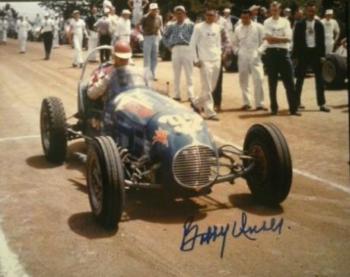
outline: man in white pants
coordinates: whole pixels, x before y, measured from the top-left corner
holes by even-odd
[[[7,42],[7,33],[9,25],[6,17],[2,17],[4,18],[0,19],[0,33],[1,35],[0,40],[0,44],[6,44]]]
[[[172,55],[172,61],[174,77],[174,99],[177,101],[181,101],[180,89],[181,79],[181,74],[182,68],[184,69],[187,83],[187,87],[188,97],[190,101],[194,101],[193,76],[193,61],[194,61],[190,46],[189,45],[193,31],[194,27],[194,23],[187,18],[186,13],[184,6],[178,6],[174,8],[174,13],[176,18],[176,22],[167,26],[164,33],[163,38],[163,42],[165,46],[171,49]]]
[[[27,20],[25,20],[23,16],[20,16],[18,22],[17,20],[16,29],[17,29],[19,45],[20,49],[20,53],[22,54],[26,53],[26,47],[27,43],[28,33],[31,28],[31,27]]]
[[[219,25],[215,23],[217,14],[216,10],[208,8],[205,15],[205,21],[200,23],[195,26],[190,45],[192,54],[194,58],[194,65],[200,68],[200,78],[202,86],[200,96],[195,98],[191,105],[194,110],[199,113],[203,112],[206,119],[218,121],[219,119],[214,109],[214,105],[212,95],[212,93],[215,88],[219,75],[221,63],[222,50],[221,43],[221,29]]]
[[[53,36],[54,34],[53,41],[53,46],[51,47],[55,48],[59,48],[59,15],[57,14],[55,14],[53,19],[54,25],[54,31]]]
[[[263,43],[264,35],[264,27],[259,23],[253,22],[251,18],[251,14],[249,10],[243,10],[241,14],[241,24],[235,29],[233,40],[233,47],[234,51],[238,56],[239,80],[243,98],[243,103],[242,110],[249,110],[252,106],[252,99],[249,89],[249,76],[251,75],[253,80],[255,96],[255,102],[256,110],[268,110],[264,107],[263,76],[264,76],[263,65],[261,59],[261,54],[259,49]]]
[[[97,8],[96,6],[92,6],[91,9],[91,14],[87,17],[86,21],[86,25],[89,38],[88,43],[88,51],[90,52],[97,47],[98,43],[98,34],[96,30],[95,26],[94,26],[98,19],[97,14]],[[89,57],[89,62],[97,62],[97,53],[96,51],[91,55]]]
[[[333,11],[332,9],[328,9],[325,13],[325,18],[320,21],[324,24],[323,25],[325,30],[325,37],[326,55],[332,53],[334,49],[334,45],[335,43],[338,39],[340,34],[340,30],[338,22],[334,19],[333,18]]]
[[[122,12],[121,16],[118,21],[114,35],[115,35],[116,41],[122,40],[130,44],[131,28],[131,24],[130,17],[131,13],[128,9],[124,9]]]
[[[84,34],[87,36],[86,26],[84,21],[80,18],[80,13],[77,9],[73,13],[74,20],[72,22],[70,27],[72,31],[70,31],[73,36],[74,54],[73,67],[77,67],[78,65],[81,69],[83,63],[82,48],[83,38]]]

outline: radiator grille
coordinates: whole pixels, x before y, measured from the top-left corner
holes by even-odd
[[[191,146],[181,149],[175,156],[173,162],[173,172],[175,180],[181,185],[188,188],[193,188],[204,187],[210,185],[215,179],[217,177],[218,161],[214,151],[210,148],[206,146],[200,145]]]

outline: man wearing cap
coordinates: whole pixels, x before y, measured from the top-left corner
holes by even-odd
[[[243,98],[243,105],[242,110],[247,110],[251,109],[252,103],[251,96],[249,90],[249,76],[251,75],[253,80],[256,110],[266,110],[264,106],[263,78],[264,76],[263,65],[261,59],[261,53],[259,49],[263,42],[264,36],[264,27],[259,23],[253,22],[251,19],[249,10],[243,10],[241,14],[241,24],[236,29],[234,34],[233,43],[234,51],[238,56],[239,80]]]
[[[117,41],[114,47],[113,56],[113,65],[107,64],[103,66],[96,70],[92,76],[88,86],[87,94],[89,98],[96,101],[102,98],[107,94],[109,95],[112,93],[119,93],[128,89],[134,85],[143,85],[147,86],[147,82],[144,80],[142,75],[136,73],[135,70],[128,67],[129,61],[132,55],[132,53],[130,45],[124,41]],[[133,76],[139,76],[138,80],[134,80]],[[121,85],[121,81],[125,82]],[[120,78],[122,76],[125,78]],[[136,82],[141,82],[137,84]],[[107,91],[110,89],[112,91]],[[109,84],[113,83],[113,85]]]
[[[234,30],[235,25],[236,25],[239,20],[239,18],[235,16],[231,15],[231,9],[227,8],[226,7],[223,11],[223,18],[226,20],[227,24],[227,29],[230,36]]]
[[[108,20],[108,16],[110,12],[110,8],[105,8],[103,17],[98,20],[95,24],[94,27],[96,28],[98,35],[99,42],[99,46],[106,45],[111,45],[111,43],[110,22]],[[110,50],[106,49],[102,50],[100,50],[100,59],[101,63],[103,63],[109,60],[110,56]]]
[[[53,20],[49,18],[49,14],[47,13],[46,13],[42,22],[41,28],[40,32],[42,35],[45,51],[45,60],[49,60],[50,59],[51,49],[52,49],[53,35],[54,29],[55,29]]]
[[[82,51],[82,47],[84,34],[87,36],[86,26],[84,21],[80,18],[80,12],[76,9],[73,13],[74,20],[71,22],[70,31],[70,32],[73,37],[72,42],[73,40],[74,52],[73,67],[78,67],[76,66],[82,67],[83,62]]]
[[[271,114],[276,115],[279,109],[277,101],[277,85],[279,76],[281,76],[282,81],[286,90],[290,114],[296,116],[300,116],[297,110],[297,97],[294,84],[294,71],[289,53],[290,43],[292,39],[292,30],[289,22],[286,18],[280,17],[281,7],[280,3],[276,2],[271,2],[270,9],[271,17],[265,20],[264,25],[265,39],[264,37],[265,43],[261,46],[260,51],[262,52],[263,48],[266,48],[266,54],[265,59],[268,76],[269,90],[270,94]]]
[[[203,114],[206,119],[218,121],[219,119],[214,109],[214,104],[212,94],[217,83],[220,71],[222,51],[221,30],[220,26],[216,23],[217,15],[217,10],[208,7],[205,14],[205,21],[200,23],[195,26],[190,45],[193,57],[194,57],[194,65],[200,68],[201,91],[199,97],[195,98],[191,105],[194,110],[200,114],[203,110]]]
[[[176,20],[174,23],[168,25],[165,31],[163,38],[163,43],[167,48],[171,49],[172,55],[172,60],[174,83],[174,100],[181,101],[180,93],[181,75],[182,67],[184,70],[187,83],[187,88],[188,98],[192,101],[194,97],[193,80],[193,56],[189,46],[194,27],[194,23],[189,19],[188,19],[186,14],[186,10],[184,6],[176,6],[174,9],[174,13]]]
[[[249,9],[249,10],[251,14],[251,19],[254,23],[255,22],[263,23],[261,18],[259,16],[259,12],[260,6],[258,5],[252,5]]]
[[[121,17],[119,18],[115,33],[116,41],[120,40],[130,43],[131,29],[131,24],[130,17],[131,13],[128,9],[124,9],[122,12]]]
[[[300,109],[304,108],[301,104],[301,97],[304,80],[307,68],[311,66],[315,75],[315,80],[317,101],[320,111],[325,112],[330,112],[330,108],[326,107],[326,102],[324,90],[324,83],[322,75],[322,61],[325,56],[325,33],[323,25],[319,20],[315,19],[316,11],[316,6],[315,2],[311,1],[306,4],[306,19],[303,20],[297,23],[295,27],[293,42],[293,57],[297,60],[296,75],[297,79],[296,82],[297,104]]]
[[[23,16],[19,16],[19,18],[16,25],[16,32],[17,30],[19,45],[21,55],[22,54],[26,53],[26,49],[28,34],[31,28],[31,26],[28,22]]]
[[[149,13],[142,18],[141,23],[142,28],[144,36],[143,48],[144,60],[144,68],[148,75],[151,75],[154,80],[156,80],[156,70],[158,57],[159,45],[159,35],[162,29],[162,19],[158,12],[158,3],[151,3]]]
[[[143,12],[144,8],[148,5],[149,1],[147,0],[129,0],[128,3],[129,7],[132,11],[132,23],[135,27],[138,23],[139,24],[143,17]]]
[[[340,31],[339,25],[337,21],[333,18],[333,9],[329,9],[325,11],[325,18],[320,21],[324,24],[323,25],[325,30],[325,39],[326,55],[332,53],[334,49],[334,45],[337,40],[339,39]]]
[[[88,51],[90,52],[97,47],[98,43],[98,32],[97,34],[96,29],[94,26],[98,19],[97,14],[97,8],[96,6],[92,6],[91,9],[91,14],[87,17],[85,22],[86,24],[88,34],[89,38],[88,43]],[[97,62],[96,52],[93,53],[93,54],[89,56],[89,61],[92,62]]]

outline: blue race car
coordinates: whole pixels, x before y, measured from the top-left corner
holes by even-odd
[[[88,146],[86,161],[88,194],[92,211],[100,224],[107,229],[116,229],[123,211],[126,189],[135,188],[159,188],[167,191],[174,197],[191,197],[210,193],[213,185],[224,182],[233,184],[235,179],[240,177],[246,180],[254,198],[259,202],[268,205],[276,205],[285,200],[289,193],[292,181],[292,161],[286,140],[274,124],[255,124],[248,130],[242,150],[232,145],[218,145],[212,137],[204,120],[196,113],[168,97],[164,96],[142,84],[142,77],[134,75],[127,71],[118,73],[116,78],[112,78],[109,93],[102,102],[91,101],[87,96],[87,85],[82,81],[85,73],[86,63],[83,68],[78,90],[78,112],[74,116],[77,122],[68,125],[62,101],[54,96],[43,99],[41,110],[41,134],[43,150],[48,161],[60,164],[65,160],[68,141],[84,138]]]

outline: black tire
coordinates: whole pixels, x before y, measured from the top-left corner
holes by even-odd
[[[347,77],[347,62],[345,57],[340,56],[336,54],[330,54],[328,55],[327,55],[326,59],[322,66],[322,74],[325,84],[328,88],[340,88],[344,86],[346,77]]]
[[[265,124],[255,124],[247,132],[244,143],[244,152],[248,155],[254,157],[256,165],[254,167],[245,177],[254,198],[260,203],[271,206],[275,206],[284,201],[287,197],[291,187],[293,174],[292,171],[292,162],[290,152],[286,141],[280,130],[274,125],[270,123]],[[245,162],[245,166],[249,166],[249,161]]]
[[[43,149],[47,160],[54,163],[61,164],[64,162],[66,156],[67,148],[67,138],[66,117],[64,108],[62,103],[60,99],[56,97],[51,97],[43,99],[41,107],[40,119],[41,139]]]
[[[226,72],[237,72],[238,70],[238,57],[232,53],[230,53],[230,54],[226,56],[222,63],[223,63],[223,66]]]
[[[87,182],[90,206],[94,215],[99,223],[107,230],[116,230],[123,211],[125,200],[124,178],[123,167],[118,150],[115,143],[111,137],[97,137],[90,143],[87,158]]]

